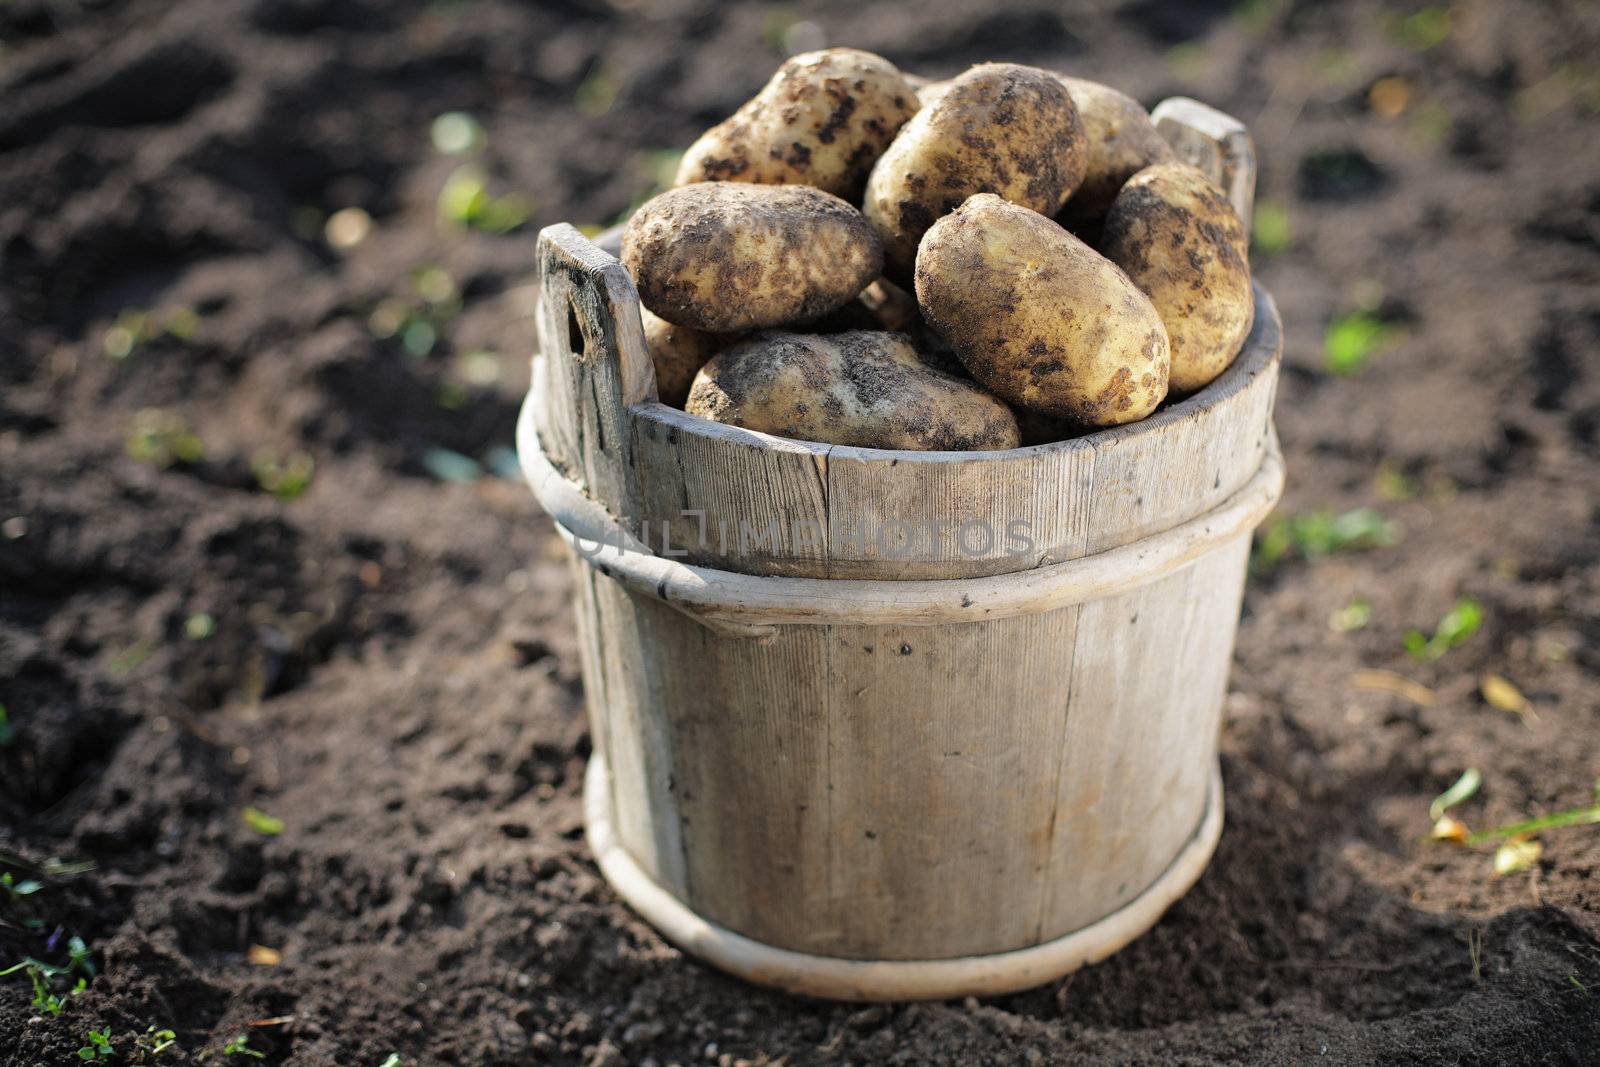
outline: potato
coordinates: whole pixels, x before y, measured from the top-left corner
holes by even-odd
[[[854,202],[859,199],[869,171],[900,128],[918,108],[915,89],[890,62],[870,53],[849,48],[835,48],[798,55],[786,61],[762,90],[731,117],[703,134],[684,154],[675,178],[678,185],[717,180],[812,186]]]
[[[883,241],[890,279],[909,279],[920,238],[937,219],[958,207],[973,193],[988,192],[1048,215],[1054,215],[1083,178],[1087,155],[1083,126],[1065,86],[1050,72],[1012,64],[977,65],[954,79],[904,126],[868,178],[863,211]]]
[[[661,402],[677,408],[683,407],[695,374],[712,356],[740,339],[738,335],[710,333],[667,322],[646,308],[640,308],[645,338],[654,368],[658,395]]]
[[[1121,189],[1106,219],[1101,248],[1151,300],[1166,327],[1171,347],[1171,388],[1189,393],[1209,383],[1233,362],[1252,326],[1254,313],[1246,229],[1223,192],[1200,170],[1185,163],[1158,164],[1140,171]]]
[[[797,439],[865,447],[925,450],[1009,449],[1018,445],[1017,420],[1005,405],[972,385],[934,371],[920,362],[909,337],[880,331],[855,331],[831,335],[773,332],[764,332],[713,357],[695,377],[686,411],[717,421]]]
[[[674,188],[646,202],[627,223],[622,238],[622,261],[632,275],[644,305],[668,322],[714,333],[727,333],[813,320],[849,302],[882,272],[882,248],[870,225],[853,207],[834,196],[809,187],[713,182]]]
[[[857,330],[885,331],[907,335],[922,362],[933,369],[970,382],[970,377],[946,342],[924,322],[914,296],[887,279],[881,278],[867,287],[857,298],[825,316],[805,325],[805,333],[831,334]]]
[[[1163,399],[1168,385],[1169,349],[1165,330],[1152,302],[1114,265],[1045,216],[991,194],[979,194],[936,223],[922,240],[917,259],[915,292],[926,319],[949,341],[976,381],[1012,405],[1101,427],[1131,422],[1150,414]]]
[[[1143,167],[1178,158],[1169,143],[1159,134],[1145,109],[1131,97],[1105,85],[1084,79],[1057,75],[1070,93],[1084,126],[1087,145],[1087,167],[1082,183],[1069,199],[1062,213],[1064,220],[1079,224],[1102,219],[1125,182]]]
[[[938,81],[924,81],[915,87],[919,108],[929,106],[949,88],[953,79],[946,79]]]
[[[892,332],[914,335],[926,328],[914,297],[903,288],[884,278],[880,278],[867,287],[858,297],[858,301],[876,316],[882,324],[882,328]]]

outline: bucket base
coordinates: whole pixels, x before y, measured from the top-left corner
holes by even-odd
[[[742,979],[801,995],[851,1001],[930,1000],[1006,994],[1040,985],[1109,956],[1152,927],[1168,907],[1190,889],[1208,864],[1222,831],[1223,811],[1220,766],[1213,769],[1205,814],[1197,831],[1164,872],[1137,897],[1109,915],[1085,927],[1036,946],[996,954],[931,960],[866,961],[796,952],[755,941],[701,917],[646,873],[618,842],[613,828],[609,771],[603,756],[597,753],[589,761],[585,779],[584,802],[587,840],[603,875],[626,903],[678,948]]]

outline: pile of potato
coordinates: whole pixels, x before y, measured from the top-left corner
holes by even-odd
[[[880,57],[853,49],[828,49],[787,60],[760,94],[698,140],[683,156],[675,187],[642,205],[625,227],[621,252],[645,306],[645,329],[662,401],[709,419],[803,440],[885,448],[959,450],[1012,448],[1145,418],[1170,394],[1199,390],[1229,366],[1251,327],[1253,310],[1245,228],[1225,197],[1201,171],[1178,160],[1136,101],[1106,86],[1017,64],[983,63],[944,83],[920,84]]]

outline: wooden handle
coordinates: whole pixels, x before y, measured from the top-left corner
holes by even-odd
[[[538,267],[541,289],[537,321],[544,383],[534,417],[545,455],[561,474],[628,528],[633,528],[638,494],[633,481],[628,407],[657,398],[654,373],[644,337],[636,291],[625,269],[615,258],[595,247],[569,224],[547,226],[538,237]]]
[[[1223,189],[1248,230],[1252,217],[1257,167],[1253,141],[1243,122],[1188,97],[1173,97],[1161,102],[1151,114],[1156,127],[1182,158],[1205,172]]]

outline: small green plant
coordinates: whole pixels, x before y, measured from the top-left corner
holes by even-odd
[[[1293,552],[1309,561],[1315,561],[1339,552],[1390,546],[1400,538],[1400,526],[1369,507],[1363,507],[1337,514],[1328,509],[1277,518],[1270,522],[1261,536],[1251,560],[1251,570],[1258,574],[1268,573]]]
[[[1334,610],[1329,616],[1329,627],[1336,632],[1345,633],[1361,630],[1370,623],[1372,612],[1372,605],[1365,597],[1355,596],[1346,606]]]
[[[1454,119],[1447,105],[1437,100],[1429,99],[1421,101],[1411,112],[1410,127],[1414,137],[1427,147],[1432,148],[1443,144],[1454,130]]]
[[[1252,223],[1251,246],[1254,252],[1269,255],[1281,253],[1288,248],[1292,240],[1292,231],[1287,206],[1280,200],[1262,200],[1256,204]]]
[[[1324,339],[1324,362],[1327,369],[1335,375],[1348,376],[1358,373],[1365,368],[1372,358],[1399,336],[1399,328],[1367,310],[1359,310],[1334,317],[1327,330]]]
[[[80,976],[66,993],[56,993],[57,979],[70,978],[70,968],[60,967],[29,957],[20,962],[0,971],[0,978],[20,973],[28,977],[33,989],[32,1007],[50,1016],[59,1016],[73,996],[80,994],[87,986],[87,979]]]
[[[596,68],[580,83],[574,94],[574,106],[581,115],[587,118],[597,118],[609,112],[614,105],[621,91],[619,83],[602,68]]]
[[[35,880],[16,880],[11,872],[0,873],[0,890],[13,905],[22,898],[38,892],[43,888],[43,884]]]
[[[95,977],[96,969],[92,959],[92,955],[86,944],[81,937],[74,936],[69,939],[69,962],[67,970],[73,973],[80,973],[89,977]]]
[[[181,340],[191,340],[201,324],[198,314],[193,309],[181,307],[162,313],[147,312],[136,309],[123,309],[102,336],[102,350],[112,360],[120,362],[132,355],[139,345],[154,339],[165,333]]]
[[[1465,770],[1452,785],[1432,801],[1429,812],[1430,817],[1435,823],[1451,808],[1463,803],[1477,793],[1482,783],[1482,774],[1478,768],[1473,767]]]
[[[208,612],[196,612],[187,618],[184,625],[185,636],[194,641],[202,641],[208,639],[216,632],[216,619]]]
[[[1405,649],[1417,660],[1427,662],[1437,661],[1447,652],[1459,646],[1472,637],[1482,625],[1484,614],[1480,603],[1470,598],[1461,598],[1441,619],[1431,637],[1416,629],[1408,631],[1404,638]]]
[[[190,428],[182,416],[174,412],[158,409],[145,409],[137,413],[125,442],[126,453],[133,459],[164,469],[180,464],[193,464],[205,456],[203,442]]]
[[[1374,488],[1379,498],[1387,502],[1401,502],[1414,498],[1419,490],[1415,480],[1393,461],[1385,460],[1380,463],[1374,475]]]
[[[408,356],[419,360],[432,352],[446,324],[460,312],[462,304],[459,289],[449,273],[437,265],[426,264],[411,272],[411,293],[382,300],[371,312],[368,319],[369,332],[379,339],[396,338]]]
[[[134,1036],[133,1063],[146,1063],[152,1058],[176,1046],[176,1035],[173,1029],[159,1029],[152,1024],[143,1035]]]
[[[116,1054],[110,1038],[111,1031],[107,1028],[102,1030],[88,1030],[86,1036],[86,1044],[78,1049],[77,1054],[80,1059],[88,1061],[104,1060],[113,1058]]]
[[[240,1056],[261,1059],[265,1059],[265,1053],[250,1047],[248,1034],[241,1032],[229,1040],[221,1049],[221,1054],[225,1056]]]
[[[245,823],[257,832],[266,836],[276,836],[281,834],[285,828],[285,824],[282,819],[272,816],[254,807],[246,807],[241,811],[241,816]]]
[[[267,450],[257,451],[252,458],[251,469],[257,483],[262,489],[287,502],[298,498],[309,488],[315,473],[315,462],[311,454],[297,450],[281,460],[277,454]]]
[[[8,747],[15,739],[15,729],[10,721],[8,712],[4,704],[0,704],[0,748]]]
[[[1407,15],[1394,14],[1387,19],[1386,30],[1389,37],[1397,43],[1409,49],[1420,52],[1432,49],[1448,38],[1452,27],[1451,13],[1446,7],[1434,4]]]
[[[508,233],[525,224],[530,216],[530,207],[525,198],[515,192],[497,197],[489,192],[487,174],[475,164],[464,164],[453,172],[441,188],[437,208],[440,220],[446,224],[498,234]]]

